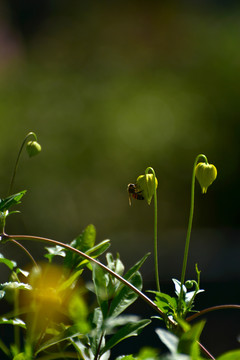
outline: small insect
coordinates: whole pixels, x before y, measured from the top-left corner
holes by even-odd
[[[131,197],[138,200],[144,200],[144,196],[142,194],[142,190],[139,190],[135,184],[131,183],[129,183],[127,189],[129,197],[129,204],[131,207]]]

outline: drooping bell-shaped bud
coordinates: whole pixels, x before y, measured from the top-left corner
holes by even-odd
[[[26,146],[26,150],[27,150],[29,156],[32,157],[36,155],[40,152],[41,152],[41,145],[36,141],[29,141]]]
[[[198,181],[202,189],[202,194],[206,193],[208,188],[216,178],[217,176],[217,171],[216,167],[212,164],[208,164],[201,162],[199,163],[198,163],[195,169],[195,174]]]
[[[139,190],[143,192],[142,193],[148,204],[149,205],[150,205],[152,197],[153,197],[155,189],[157,189],[158,183],[157,179],[152,173],[148,173],[150,174],[141,175],[137,178],[136,185]],[[155,177],[155,181],[154,183],[154,179]]]

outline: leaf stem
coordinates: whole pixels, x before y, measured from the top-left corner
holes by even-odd
[[[8,192],[9,196],[10,195],[13,189],[14,182],[16,175],[17,170],[19,162],[20,156],[22,152],[24,146],[27,140],[30,136],[33,136],[37,142],[37,137],[35,133],[33,132],[29,132],[25,137],[23,141],[19,150],[18,154],[14,168],[10,184]]]
[[[195,180],[195,170],[197,163],[201,157],[203,157],[205,162],[208,163],[207,157],[203,154],[199,154],[196,158],[194,162],[192,175],[191,192],[190,211],[188,225],[187,233],[186,237],[184,255],[182,268],[181,279],[181,287],[178,306],[178,310],[182,311],[181,310],[181,306],[183,295],[183,284],[184,286],[186,272],[187,264],[189,249],[190,241],[192,226],[194,210],[194,200]]]
[[[159,272],[158,261],[158,250],[157,227],[157,195],[156,182],[156,177],[154,169],[152,167],[148,167],[145,171],[145,175],[146,175],[151,171],[153,175],[154,179],[154,254],[155,272],[156,285],[157,291],[161,292],[160,291]]]

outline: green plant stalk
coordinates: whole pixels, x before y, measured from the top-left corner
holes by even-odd
[[[30,240],[48,243],[50,244],[57,245],[70,250],[85,258],[85,259],[96,264],[116,278],[131,289],[133,291],[143,300],[149,305],[157,312],[158,312],[163,319],[166,319],[166,315],[157,307],[155,303],[142,292],[129,282],[125,279],[97,260],[93,258],[81,251],[72,247],[72,246],[63,243],[56,240],[51,239],[37,236],[27,235],[12,235],[4,234],[2,237],[4,241],[9,240],[9,241],[14,240],[19,240],[17,241],[26,240]],[[175,322],[174,322],[170,319],[167,320],[173,324],[171,325],[175,325]]]
[[[154,254],[155,272],[156,285],[157,291],[161,292],[160,291],[159,270],[158,263],[158,247],[157,230],[158,232],[157,223],[157,192],[156,185],[155,181],[156,177],[154,169],[152,167],[148,167],[145,171],[145,175],[146,175],[151,171],[154,177]]]
[[[194,162],[192,175],[191,192],[190,212],[189,217],[187,233],[186,237],[184,255],[182,268],[181,279],[181,288],[179,297],[178,310],[179,311],[181,311],[181,306],[183,295],[183,287],[185,280],[187,264],[189,249],[191,234],[193,218],[194,210],[194,201],[195,181],[195,169],[198,162],[201,157],[203,157],[205,162],[208,163],[207,157],[203,154],[199,154],[196,158]]]
[[[35,133],[33,132],[29,132],[25,137],[19,150],[18,154],[14,168],[10,184],[8,192],[9,196],[10,195],[13,189],[13,187],[15,179],[18,166],[20,158],[20,156],[22,152],[24,146],[26,142],[30,136],[33,136],[36,141],[37,141],[37,137]]]

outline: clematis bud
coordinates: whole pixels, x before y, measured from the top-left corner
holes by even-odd
[[[198,181],[202,189],[202,194],[206,193],[208,188],[216,178],[217,176],[217,171],[216,167],[212,164],[208,164],[201,162],[199,163],[198,163],[195,169],[195,174]]]
[[[36,141],[29,141],[26,146],[26,150],[27,150],[29,156],[31,157],[37,155],[41,150],[41,145]]]
[[[155,188],[157,188],[158,184],[157,178],[155,176],[155,185],[154,182],[154,176],[151,172],[150,174],[141,175],[137,178],[136,185],[139,190],[142,191],[143,196],[147,201],[148,205],[150,205],[151,201],[152,198],[154,194]]]

